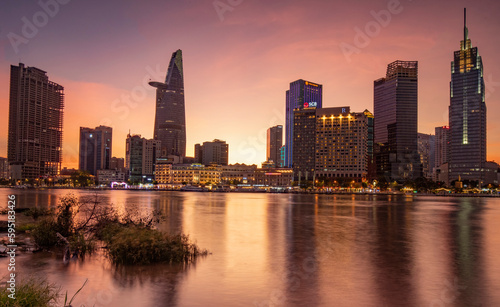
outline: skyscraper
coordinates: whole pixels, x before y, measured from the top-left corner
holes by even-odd
[[[110,163],[112,155],[112,127],[100,126],[93,129],[84,127],[80,127],[80,137],[79,160],[79,169],[82,171],[87,171],[94,176],[97,175],[97,170],[110,169]]]
[[[156,98],[156,111],[154,131],[154,139],[161,141],[162,156],[173,155],[184,157],[186,152],[186,136],[185,113],[185,107],[182,52],[180,49],[173,53],[169,65],[166,78],[164,83],[158,82],[150,82],[149,84],[157,89]]]
[[[64,98],[64,88],[60,85],[49,80],[46,72],[34,67],[26,67],[21,62],[18,67],[11,65],[9,112],[8,159],[11,166],[12,179],[34,179],[43,176],[52,176],[57,175],[61,168],[62,156],[62,137]]]
[[[423,177],[430,179],[432,179],[433,175],[435,151],[435,136],[430,134],[418,133],[418,150],[420,158],[420,161],[422,165],[422,169]]]
[[[378,175],[390,180],[404,181],[410,179],[415,179],[421,176],[421,167],[417,144],[418,108],[418,61],[396,61],[388,65],[386,77],[374,81],[374,131],[375,135],[374,140],[377,146],[376,162]]]
[[[143,138],[139,135],[132,135],[128,134],[126,141],[126,167],[129,172],[129,178],[132,183],[152,183],[154,178],[154,172],[156,163],[161,154],[160,140],[148,139]]]
[[[460,50],[454,52],[454,59],[451,65],[449,121],[451,135],[450,140],[450,159],[449,163],[450,169],[450,181],[457,180],[459,176],[463,180],[484,181],[484,171],[486,160],[486,120],[485,87],[483,76],[483,65],[477,47],[472,47],[471,41],[468,37],[468,29],[466,25],[466,12],[464,8],[464,35],[460,45]]]
[[[444,126],[440,127],[435,127],[435,162],[434,164],[436,168],[444,164],[449,162],[449,140],[450,130],[449,126]]]
[[[278,125],[268,128],[267,133],[267,153],[266,157],[267,161],[273,161],[276,168],[277,167],[281,167],[282,163],[281,158],[281,153],[280,151],[283,144],[283,125]]]
[[[315,167],[315,156],[316,140],[315,136],[316,132],[316,107],[307,107],[305,108],[297,108],[294,112],[294,118],[293,141],[294,145],[293,150],[293,156],[295,157],[293,161],[293,171],[295,180],[313,180]]]
[[[285,136],[286,140],[285,155],[285,167],[292,167],[293,161],[294,117],[294,110],[311,107],[320,108],[322,107],[322,85],[300,79],[290,83],[290,89],[286,91],[286,119]]]

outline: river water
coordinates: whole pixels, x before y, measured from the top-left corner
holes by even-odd
[[[54,253],[21,254],[16,259],[16,270],[25,275],[41,276],[60,285],[71,296],[88,278],[88,283],[76,297],[72,306],[215,306],[500,306],[500,198],[470,198],[383,196],[317,195],[241,193],[221,193],[126,191],[99,191],[101,199],[113,204],[118,211],[136,208],[143,211],[157,209],[166,217],[159,227],[164,232],[188,234],[200,247],[208,249],[212,254],[186,266],[161,265],[120,267],[112,266],[101,253],[64,265],[60,256]],[[70,192],[78,196],[89,195],[87,190],[22,190],[0,189],[0,208],[6,206],[8,194],[17,195],[18,207],[54,207],[60,197]],[[7,260],[3,257],[0,261],[0,272],[6,272]]]

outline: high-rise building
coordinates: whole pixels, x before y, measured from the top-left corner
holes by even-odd
[[[154,178],[154,173],[156,161],[161,155],[161,142],[157,140],[143,138],[139,135],[132,135],[128,134],[126,142],[126,168],[128,169],[130,181],[134,183],[152,183]]]
[[[282,147],[281,145],[280,152],[280,165],[277,166],[280,167],[280,168],[285,166],[285,159],[286,147],[284,144]]]
[[[420,177],[422,172],[417,143],[418,111],[418,61],[396,61],[388,65],[386,77],[374,81],[374,131],[375,135],[374,140],[378,148],[376,156],[377,174],[390,180],[403,181]]]
[[[422,165],[422,169],[423,177],[430,179],[432,179],[433,175],[435,151],[435,136],[430,134],[418,133],[418,152],[420,157],[420,161]]]
[[[228,165],[228,146],[229,146],[226,142],[221,140],[216,139],[211,142],[205,142],[201,145],[199,144],[195,144],[195,161],[204,165],[216,164],[219,165]]]
[[[110,163],[112,155],[112,127],[100,126],[95,128],[80,127],[80,137],[79,160],[79,169],[82,171],[86,171],[95,176],[98,170],[110,169]]]
[[[480,184],[484,179],[484,172],[486,160],[486,120],[485,87],[483,76],[483,68],[482,59],[479,55],[477,47],[472,47],[471,41],[468,36],[468,29],[466,25],[466,13],[464,8],[464,28],[463,39],[460,45],[460,50],[454,52],[454,59],[451,65],[450,100],[449,112],[450,138],[450,159],[449,163],[450,171],[450,182],[457,179],[478,181]]]
[[[298,181],[306,180],[314,180],[315,160],[315,155],[316,141],[315,137],[316,131],[316,107],[296,108],[294,112],[293,147],[293,156],[294,158],[292,167],[293,167],[294,178]]]
[[[9,116],[8,151],[8,160],[11,166],[12,178],[17,180],[22,179],[34,179],[43,176],[53,176],[58,174],[61,168],[62,156],[62,147],[64,95],[64,88],[60,85],[49,80],[46,72],[34,67],[26,67],[21,63],[17,66],[11,66],[10,85]]]
[[[157,89],[156,96],[156,111],[154,131],[154,139],[161,141],[162,156],[174,155],[184,157],[186,152],[186,135],[185,112],[184,84],[182,52],[180,49],[173,53],[169,65],[166,78],[164,83],[158,82],[150,82],[149,84]]]
[[[283,125],[278,125],[272,127],[267,130],[267,161],[272,161],[276,167],[281,167],[282,162],[281,159],[281,155],[280,151],[283,144]]]
[[[434,164],[436,168],[444,164],[449,162],[449,146],[450,130],[449,126],[444,126],[440,127],[435,127],[435,162]]]
[[[373,140],[373,129],[368,129],[373,123],[373,115],[367,110],[360,113],[356,113],[350,112],[350,107],[339,107],[335,108],[325,108],[316,110],[316,116],[315,171],[316,178],[334,178],[342,180],[361,182],[367,178],[368,174],[370,158],[373,154],[373,148],[370,148],[369,139]]]
[[[293,156],[294,148],[293,150],[294,128],[294,110],[312,107],[317,108],[322,108],[322,85],[300,79],[290,83],[290,88],[286,92],[286,113],[285,136],[286,140],[285,151],[285,159],[284,163],[286,167],[292,167],[293,161]]]

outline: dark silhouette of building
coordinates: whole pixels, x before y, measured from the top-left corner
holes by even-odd
[[[124,158],[112,157],[110,161],[110,165],[109,168],[115,170],[124,171],[125,169],[125,162]]]
[[[46,72],[34,67],[26,67],[21,62],[18,66],[11,66],[10,85],[9,115],[8,160],[11,166],[12,179],[33,179],[45,176],[54,176],[60,172],[62,159],[62,147],[64,95],[64,88],[60,85],[49,80]]]
[[[294,112],[294,118],[293,141],[294,145],[293,150],[293,158],[294,156],[293,165],[294,177],[296,181],[309,180],[314,180],[315,161],[316,135],[316,107],[308,107],[306,108],[297,108]]]
[[[8,161],[8,159],[4,157],[0,157],[0,179],[10,179],[10,169]]]
[[[471,41],[468,37],[468,29],[466,25],[466,12],[464,8],[464,36],[459,50],[454,52],[454,59],[451,66],[449,121],[451,135],[450,140],[450,159],[449,163],[450,171],[450,181],[460,179],[465,180],[484,181],[484,172],[486,160],[486,120],[485,87],[483,76],[483,65],[477,47],[472,47]]]
[[[275,167],[282,167],[283,163],[281,159],[281,148],[283,144],[283,125],[278,125],[272,127],[267,130],[267,153],[266,158],[268,162],[272,161]]]
[[[396,61],[388,65],[386,77],[374,81],[374,122],[375,142],[377,146],[376,162],[378,175],[390,180],[402,181],[414,179],[422,176],[422,169],[418,152],[417,140],[418,116],[418,61]]]
[[[97,170],[110,169],[110,165],[112,154],[112,127],[100,126],[95,128],[80,127],[80,138],[79,161],[79,169],[82,171],[86,171],[95,176],[97,175]]]
[[[285,158],[284,162],[286,167],[292,167],[293,161],[294,120],[294,110],[299,109],[312,107],[317,108],[322,108],[322,85],[300,79],[290,83],[290,89],[286,91],[286,114],[285,137],[286,137]]]
[[[433,179],[433,174],[435,155],[435,135],[420,133],[418,133],[418,152],[420,157],[420,161],[422,165],[422,176],[428,179]]]
[[[195,161],[202,164],[207,165],[213,164],[222,165],[228,165],[228,144],[224,141],[216,139],[211,142],[205,142],[201,145],[199,144],[195,144]]]
[[[173,53],[169,65],[166,78],[164,83],[158,82],[150,82],[149,84],[157,89],[156,98],[156,111],[154,131],[154,139],[161,141],[162,156],[174,155],[184,157],[186,152],[186,135],[185,112],[184,84],[182,52],[180,49]]]

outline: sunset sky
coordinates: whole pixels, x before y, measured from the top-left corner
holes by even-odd
[[[101,125],[113,126],[113,156],[125,157],[125,139],[128,132],[152,139],[155,110],[155,90],[146,84],[150,80],[163,81],[172,52],[178,49],[183,50],[187,132],[187,154],[192,156],[194,144],[215,139],[226,140],[229,145],[229,163],[259,163],[265,160],[265,138],[267,128],[285,122],[285,92],[292,81],[303,79],[323,84],[323,107],[350,106],[352,111],[373,110],[373,81],[385,75],[387,64],[396,60],[419,60],[419,133],[434,133],[434,127],[448,124],[450,64],[463,36],[463,8],[467,7],[469,36],[483,58],[487,97],[488,121],[488,159],[500,162],[500,123],[496,118],[500,112],[500,1],[361,0],[348,2],[317,0],[308,1],[288,0],[261,1],[249,0],[118,1],[48,0],[35,1],[3,0],[0,6],[0,157],[7,155],[9,81],[10,65],[21,63],[47,71],[49,79],[65,87],[63,166],[78,168],[78,140],[79,126],[94,127]],[[50,14],[45,13],[40,3],[50,3]],[[348,45],[356,52],[348,54],[342,48]],[[33,24],[35,31],[27,31],[26,21]],[[15,34],[18,39],[16,44],[10,43]]]

